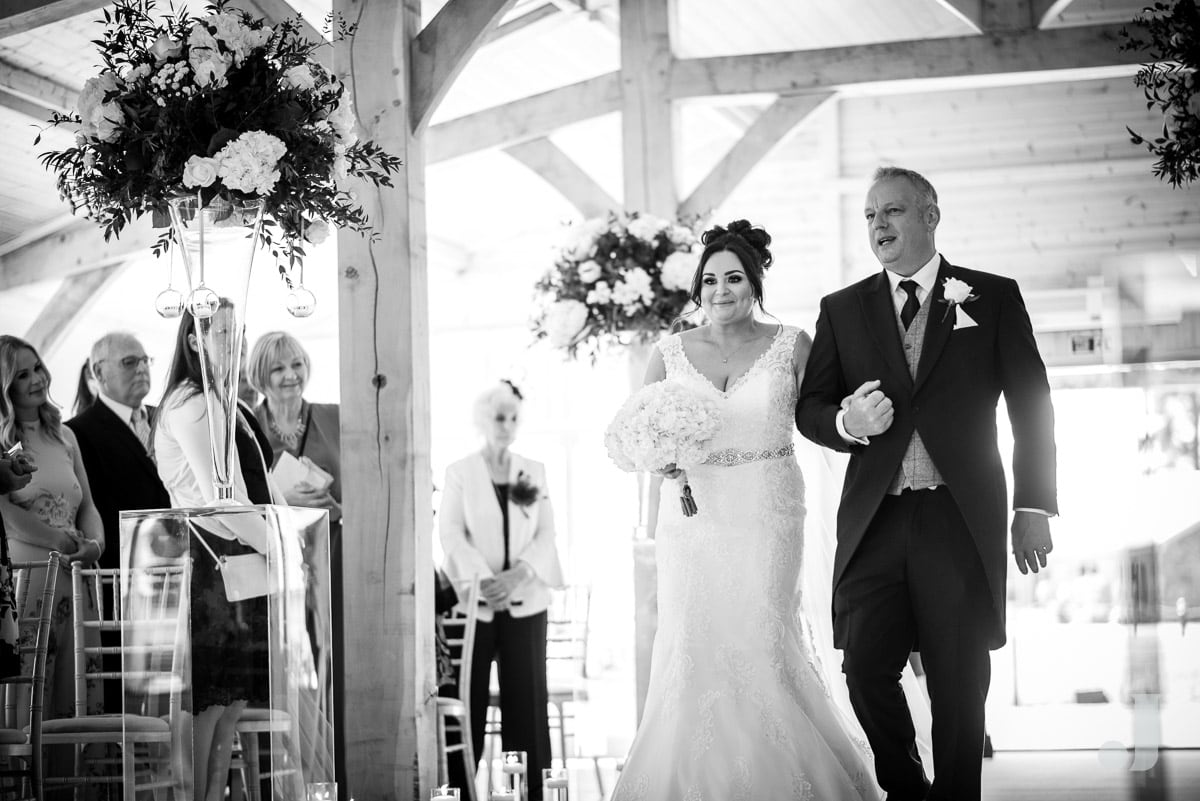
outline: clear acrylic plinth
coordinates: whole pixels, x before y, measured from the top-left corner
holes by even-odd
[[[334,782],[334,728],[328,514],[325,510],[269,505],[121,512],[120,633],[124,708],[123,746],[126,787],[153,789],[157,799],[192,801],[196,797],[193,774],[197,761],[213,766],[229,755],[231,790],[246,791],[258,784],[262,801],[306,801],[309,786]],[[170,737],[145,733],[156,726],[154,718],[168,722]]]

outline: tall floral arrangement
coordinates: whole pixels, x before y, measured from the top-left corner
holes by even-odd
[[[1148,108],[1158,107],[1166,117],[1161,135],[1151,140],[1127,128],[1134,144],[1145,144],[1148,150],[1158,158],[1153,167],[1154,175],[1169,181],[1176,188],[1184,186],[1200,177],[1200,44],[1200,6],[1196,0],[1178,0],[1173,3],[1157,2],[1147,7],[1142,15],[1134,19],[1137,29],[1122,29],[1123,51],[1143,51],[1150,61],[1143,65],[1135,76],[1135,84],[1143,88]]]
[[[605,218],[592,218],[572,227],[553,265],[535,285],[535,309],[532,325],[537,340],[546,339],[552,347],[563,349],[570,358],[577,358],[581,352],[595,358],[603,349],[617,345],[654,342],[677,321],[690,303],[689,291],[699,257],[698,240],[692,221],[671,220],[635,213],[611,213]]]
[[[119,0],[103,13],[104,34],[96,42],[102,62],[100,72],[86,81],[73,114],[54,113],[50,124],[76,130],[75,147],[42,154],[43,165],[55,172],[59,191],[75,211],[101,224],[107,240],[147,212],[166,225],[169,197],[197,192],[206,204],[213,199],[264,201],[263,238],[278,259],[302,260],[305,242],[317,243],[327,236],[331,225],[363,232],[369,229],[368,218],[349,187],[350,176],[387,186],[401,162],[374,143],[357,139],[352,101],[347,86],[314,59],[314,52],[330,43],[310,41],[300,33],[299,18],[271,26],[222,0],[210,0],[203,16],[190,16],[187,11],[158,14],[153,0]],[[352,36],[354,29],[330,15],[326,26],[334,42]],[[170,245],[169,229],[153,247],[158,254]]]

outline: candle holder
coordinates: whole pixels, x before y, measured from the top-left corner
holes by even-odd
[[[444,785],[432,789],[431,794],[430,801],[459,801],[461,797],[461,792],[459,788]]]
[[[512,797],[518,801],[525,801],[527,796],[525,791],[527,772],[527,753],[523,751],[504,751],[501,758],[501,769],[503,776],[502,789],[506,789],[512,792]]]
[[[563,766],[562,768],[546,768],[542,770],[543,801],[568,801],[568,770]]]
[[[337,801],[338,796],[336,782],[319,782],[315,783],[309,783],[305,785],[306,795],[306,801]]]

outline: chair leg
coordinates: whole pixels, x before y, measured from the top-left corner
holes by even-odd
[[[136,801],[136,770],[135,749],[131,746],[121,748],[123,777],[128,776],[134,777],[133,782],[123,782],[123,797],[124,801]]]
[[[562,702],[553,701],[557,714],[559,731],[560,751],[562,761],[562,765],[565,770],[568,766],[567,757],[566,736],[565,725],[564,706]]]
[[[258,734],[254,732],[246,732],[242,743],[246,768],[246,781],[249,801],[261,801],[260,751],[258,738]]]

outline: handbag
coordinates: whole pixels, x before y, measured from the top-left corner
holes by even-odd
[[[275,572],[270,571],[266,555],[257,552],[218,556],[198,530],[192,533],[213,558],[217,569],[221,576],[227,601],[236,602],[276,593],[280,590]]]
[[[8,550],[7,535],[0,519],[0,678],[20,675],[21,671],[19,612],[16,608],[12,565]]]

